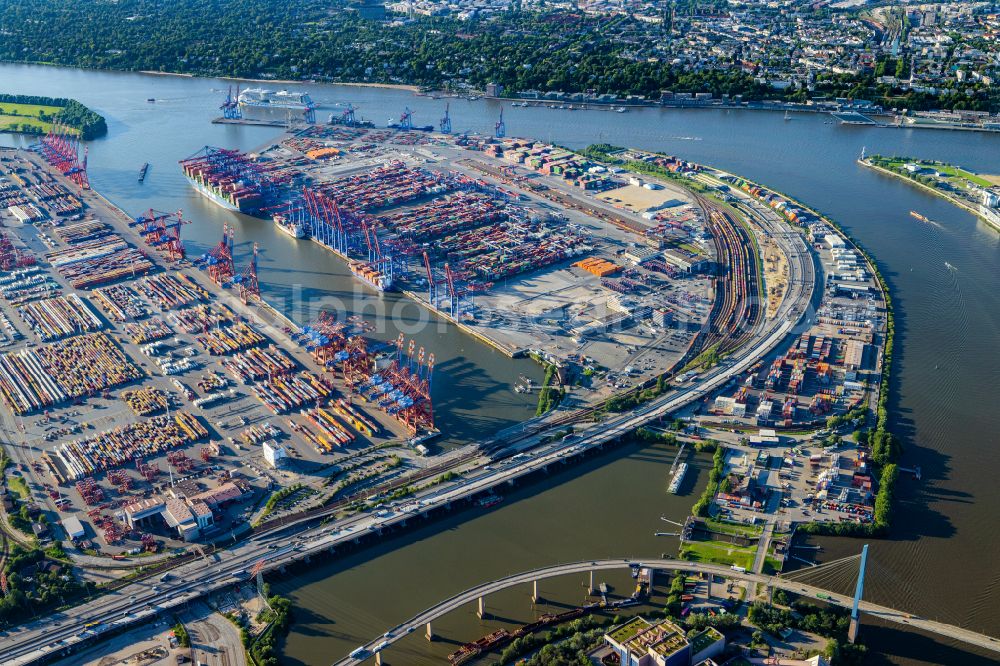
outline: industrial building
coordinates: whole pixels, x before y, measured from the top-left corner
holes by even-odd
[[[287,462],[288,454],[284,447],[273,441],[265,441],[262,446],[263,455],[265,460],[272,468],[279,469],[284,467]]]
[[[197,539],[202,533],[214,525],[214,516],[207,503],[198,499],[185,500],[177,497],[169,498],[143,498],[124,507],[124,514],[127,524],[134,529],[148,529],[161,522],[176,532],[179,539],[190,542]]]
[[[75,541],[84,538],[85,534],[85,529],[79,517],[75,515],[71,515],[62,518],[61,523],[68,539]]]

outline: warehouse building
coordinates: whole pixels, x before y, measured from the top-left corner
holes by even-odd
[[[85,538],[85,529],[83,524],[77,515],[71,515],[62,518],[61,523],[64,530],[68,538],[73,541]]]

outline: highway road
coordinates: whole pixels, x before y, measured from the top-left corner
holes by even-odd
[[[816,598],[822,593],[826,602],[845,609],[852,609],[853,598],[841,595],[831,595],[824,589],[775,576],[767,576],[750,572],[740,572],[722,565],[679,560],[647,559],[615,559],[583,561],[556,565],[515,574],[470,588],[427,609],[356,650],[349,656],[336,662],[334,666],[357,666],[377,652],[384,650],[403,637],[421,629],[427,624],[480,598],[514,586],[523,585],[550,578],[576,574],[628,568],[639,566],[665,571],[706,574],[762,584],[766,586]],[[859,607],[863,614],[967,643],[986,650],[1000,653],[1000,640],[953,626],[913,616],[888,607],[862,601]]]
[[[28,623],[0,637],[0,664],[22,666],[55,652],[63,652],[102,633],[147,620],[241,579],[257,560],[265,559],[265,572],[406,523],[415,518],[492,489],[600,447],[696,401],[704,399],[739,376],[785,341],[805,312],[812,297],[814,284],[812,256],[797,232],[774,236],[789,256],[790,284],[800,287],[789,292],[776,317],[761,321],[742,349],[733,352],[723,362],[632,411],[609,417],[599,423],[589,424],[562,440],[544,442],[545,438],[566,426],[553,424],[518,438],[522,440],[494,455],[499,459],[464,475],[456,481],[439,484],[402,500],[394,507],[365,512],[320,526],[313,525],[327,514],[318,512],[289,520],[281,526],[258,532],[228,549],[219,549],[213,556],[175,567],[169,580],[148,579],[131,584],[81,606]],[[469,459],[457,459],[451,469],[469,464]],[[331,507],[327,513],[332,516],[340,507]]]

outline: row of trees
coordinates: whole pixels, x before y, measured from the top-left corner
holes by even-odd
[[[713,456],[713,466],[709,472],[708,483],[701,496],[692,508],[693,515],[700,517],[709,517],[713,500],[716,494],[722,487],[726,481],[725,476],[725,447],[718,447]]]
[[[564,396],[564,392],[561,388],[552,386],[553,382],[556,378],[557,369],[554,364],[547,364],[539,396],[536,412],[536,416],[541,416],[556,408],[562,400]]]
[[[150,0],[123,0],[113,3],[85,0],[69,4],[55,0],[23,0],[0,4],[0,59],[121,70],[147,70],[242,77],[315,78],[352,82],[381,82],[436,86],[467,84],[481,89],[489,82],[501,83],[509,92],[533,89],[659,96],[661,90],[741,95],[747,99],[784,98],[802,101],[809,95],[857,96],[907,108],[983,108],[997,105],[997,99],[958,90],[940,100],[879,85],[872,74],[819,76],[815,92],[773,90],[734,62],[721,62],[714,69],[687,70],[672,64],[674,27],[670,18],[658,27],[627,16],[592,16],[567,10],[512,10],[497,17],[464,21],[446,17],[421,17],[411,22],[390,24],[362,19],[357,13],[303,0],[177,0],[168,4]],[[701,3],[684,3],[675,10],[682,13]]]

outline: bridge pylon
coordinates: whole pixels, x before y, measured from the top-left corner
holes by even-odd
[[[860,623],[860,616],[859,607],[863,592],[865,574],[868,552],[868,544],[865,544],[862,549],[858,576],[853,603],[850,622],[848,632],[848,639],[853,645],[856,641]]]

